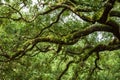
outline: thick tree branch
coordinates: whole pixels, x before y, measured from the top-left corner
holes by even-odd
[[[101,17],[98,21],[101,23],[105,23],[108,17],[109,12],[110,12],[113,7],[114,4],[116,0],[107,0],[109,1],[105,4],[105,8],[103,13]]]
[[[81,8],[78,9],[65,4],[66,5],[63,4],[59,4],[61,5],[56,5],[64,8],[66,8],[77,15],[79,17],[85,21],[89,22],[94,23],[95,21],[88,17],[79,13],[80,12],[91,12],[93,10],[87,9],[79,9]],[[77,10],[78,10],[78,11],[77,12]]]
[[[56,20],[46,27],[43,28],[40,32],[35,38],[40,36],[44,30],[48,29],[49,28],[53,25],[59,21],[60,17],[62,14],[66,9],[65,7],[63,10],[62,8],[62,10],[58,15],[56,19]]]

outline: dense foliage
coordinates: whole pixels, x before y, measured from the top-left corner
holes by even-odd
[[[120,0],[0,0],[0,80],[119,80],[120,78]]]

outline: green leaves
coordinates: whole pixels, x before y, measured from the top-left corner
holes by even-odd
[[[5,2],[9,3],[11,1],[9,0],[5,0]]]
[[[105,19],[110,20],[115,20],[116,24],[120,21],[119,16],[119,10],[120,6],[118,2],[116,1],[112,9],[107,10],[106,5],[112,1],[110,0],[105,1],[101,0],[72,0],[72,3],[68,0],[57,0],[59,1],[51,0],[0,0],[0,7],[0,80],[12,80],[10,79],[16,80],[20,79],[21,80],[58,80],[62,79],[63,80],[88,80],[86,79],[95,80],[116,80],[120,78],[119,63],[120,60],[119,39],[117,44],[109,44],[115,36],[119,38],[120,34],[118,28],[120,24],[116,25],[112,24],[104,22]],[[103,21],[100,21],[101,16]],[[111,24],[113,28],[111,28]]]

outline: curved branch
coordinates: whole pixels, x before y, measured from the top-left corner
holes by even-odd
[[[72,63],[76,62],[72,60],[73,61],[69,61],[68,64],[67,64],[65,69],[64,70],[59,76],[57,80],[61,80],[62,76],[66,73]]]
[[[28,22],[30,22],[34,21],[39,15],[44,15],[49,13],[57,9],[61,8],[61,6],[56,6],[44,12],[40,13],[39,13],[36,15],[35,15],[33,19]]]
[[[95,52],[99,52],[104,51],[108,50],[106,51],[111,51],[120,49],[120,44],[116,45],[103,45],[101,44],[99,45],[94,48],[84,57],[83,61],[85,61]]]
[[[113,20],[110,20],[106,22],[106,24],[112,27],[112,32],[120,41],[120,26],[117,22]]]
[[[90,26],[84,30],[80,31],[77,31],[73,33],[67,35],[60,38],[50,37],[39,37],[32,40],[32,43],[44,42],[48,42],[57,44],[70,45],[75,44],[78,40],[79,39],[84,36],[86,36],[97,31],[101,31],[114,33],[113,32],[113,28],[112,27],[108,25],[98,24],[94,24]]]
[[[43,28],[40,32],[35,38],[40,36],[42,32],[53,25],[59,21],[60,17],[62,14],[66,9],[65,7],[63,10],[62,8],[62,10],[58,15],[56,20],[46,27]]]

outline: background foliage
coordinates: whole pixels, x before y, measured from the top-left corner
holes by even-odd
[[[120,20],[120,0],[0,0],[0,80],[119,80],[120,78]]]

